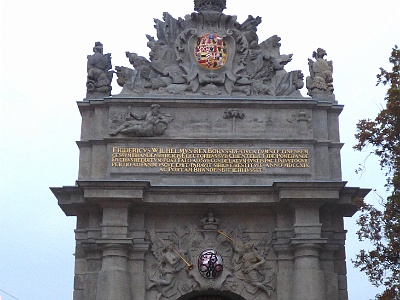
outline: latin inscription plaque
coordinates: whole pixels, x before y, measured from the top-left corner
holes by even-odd
[[[197,147],[187,148],[133,147],[111,147],[111,167],[116,169],[127,168],[138,171],[157,172],[202,173],[262,173],[266,172],[270,169],[310,169],[309,154],[308,148],[260,148],[256,149],[252,148],[196,148]]]

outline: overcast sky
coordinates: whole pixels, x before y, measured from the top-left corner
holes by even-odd
[[[162,12],[167,11],[177,19],[193,11],[193,0],[107,1],[72,0],[68,1],[35,1],[1,0],[1,17],[0,154],[0,300],[72,300],[74,257],[74,236],[75,218],[64,216],[49,188],[75,184],[78,170],[78,149],[75,143],[80,137],[80,116],[76,103],[85,97],[86,68],[86,55],[91,54],[95,41],[104,43],[104,52],[112,54],[113,66],[130,66],[124,51],[131,51],[148,58],[146,33],[155,36],[153,18],[162,18]],[[284,68],[288,71],[300,69],[308,76],[307,60],[318,47],[324,48],[334,65],[334,84],[336,99],[345,106],[340,118],[341,130],[343,179],[350,186],[377,189],[367,197],[367,202],[376,203],[378,199],[376,193],[385,196],[384,184],[385,179],[374,158],[366,159],[366,172],[361,176],[353,171],[363,163],[369,152],[359,153],[353,151],[355,127],[358,119],[374,117],[381,107],[386,89],[375,85],[379,67],[390,68],[388,60],[392,47],[400,42],[400,1],[387,0],[365,1],[349,0],[313,1],[227,0],[226,14],[237,15],[240,23],[250,15],[263,17],[258,29],[260,42],[275,34],[281,37],[281,54],[293,54],[293,60]],[[358,270],[353,268],[350,260],[361,246],[356,237],[355,217],[346,220],[349,298],[353,300],[372,299],[377,291]],[[114,81],[112,94],[118,94],[121,89]],[[303,97],[308,93],[302,89]]]

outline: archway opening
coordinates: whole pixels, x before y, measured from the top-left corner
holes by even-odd
[[[245,300],[244,298],[238,295],[228,291],[208,290],[206,291],[200,291],[192,292],[181,297],[177,300]]]

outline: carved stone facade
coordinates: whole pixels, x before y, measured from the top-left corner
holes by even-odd
[[[302,75],[300,71],[285,72],[283,68],[292,56],[279,54],[279,38],[275,36],[259,44],[255,29],[262,19],[250,16],[243,24],[238,23],[235,17],[224,15],[225,1],[209,1],[197,0],[194,14],[177,20],[165,13],[163,21],[156,20],[157,40],[149,35],[150,61],[131,52],[125,53],[135,69],[116,67],[118,82],[123,87],[121,94],[112,96],[90,93],[78,105],[82,118],[78,180],[74,186],[51,188],[66,215],[77,217],[76,238],[74,300],[323,300],[347,300],[344,217],[351,217],[356,211],[354,200],[367,194],[368,190],[349,187],[342,181],[338,117],[344,107],[322,92],[311,98],[301,97]],[[331,74],[325,74],[325,83],[331,84]],[[312,81],[319,74],[313,66]],[[110,69],[104,67],[105,76]]]

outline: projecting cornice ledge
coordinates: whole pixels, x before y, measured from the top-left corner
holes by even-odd
[[[67,216],[76,216],[79,212],[87,210],[88,207],[93,206],[107,204],[109,206],[115,203],[119,206],[124,202],[128,205],[132,203],[139,202],[143,200],[144,191],[150,186],[150,183],[146,181],[104,181],[100,180],[96,181],[79,181],[78,179],[75,186],[66,186],[59,188],[50,188],[53,193],[56,197],[59,205]]]
[[[321,181],[317,182],[276,182],[271,186],[163,186],[156,186],[152,187],[148,181],[114,181],[100,180],[82,181],[78,180],[75,186],[69,186],[58,188],[50,188],[58,200],[58,204],[67,216],[75,216],[92,208],[106,206],[129,206],[129,205],[149,202],[148,196],[152,194],[153,199],[157,195],[162,194],[175,203],[203,203],[197,201],[196,195],[209,195],[209,200],[213,203],[220,199],[224,204],[227,200],[231,205],[250,202],[255,203],[289,205],[287,204],[322,206],[341,211],[342,216],[350,217],[357,211],[356,198],[363,198],[369,193],[370,189],[346,187],[346,182]],[[226,195],[228,198],[221,199],[213,197],[214,193]],[[163,196],[163,203],[167,202]]]
[[[85,200],[83,195],[83,191],[77,186],[65,186],[63,187],[51,187],[50,189],[58,200],[58,204],[67,216],[76,216],[81,209],[85,206]]]
[[[84,198],[90,201],[102,201],[100,202],[109,201],[117,201],[126,200],[130,202],[142,201],[145,189],[147,189],[150,185],[150,183],[146,181],[77,181],[77,184],[83,191]]]
[[[340,191],[345,187],[346,182],[278,182],[273,185],[275,189],[279,194],[279,201],[282,202],[291,201],[289,202],[298,201],[308,201],[328,202],[339,199],[339,195]]]
[[[357,211],[356,200],[358,198],[364,198],[370,191],[370,189],[365,189],[350,187],[346,187],[346,182],[278,182],[273,185],[279,196],[279,202],[284,203],[313,203],[323,205],[330,205],[340,207],[340,209],[346,217],[350,217]]]

